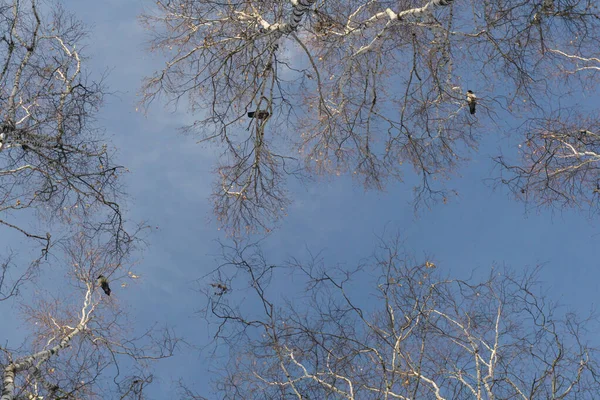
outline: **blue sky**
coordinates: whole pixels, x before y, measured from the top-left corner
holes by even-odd
[[[294,202],[288,216],[264,242],[264,249],[272,264],[282,262],[288,256],[306,257],[306,249],[316,252],[323,249],[323,256],[330,262],[351,264],[372,254],[378,235],[399,231],[407,247],[417,258],[429,254],[441,269],[454,276],[467,277],[473,269],[486,273],[492,265],[505,265],[518,269],[544,264],[543,276],[545,288],[554,300],[584,313],[597,304],[600,252],[598,223],[582,212],[526,212],[525,206],[512,200],[504,189],[494,190],[482,180],[490,176],[493,165],[491,159],[506,138],[495,132],[485,132],[479,152],[449,185],[458,190],[460,196],[446,205],[441,204],[415,214],[411,203],[413,178],[407,170],[407,183],[391,183],[385,192],[367,192],[347,176],[324,178],[303,186],[291,181],[289,186]],[[157,101],[146,116],[136,111],[137,95],[142,78],[161,66],[160,56],[147,54],[143,44],[148,37],[136,17],[153,2],[136,0],[109,0],[98,2],[68,0],[63,3],[88,25],[91,33],[85,52],[90,58],[87,66],[95,77],[109,70],[106,83],[114,95],[108,96],[98,120],[119,150],[119,161],[132,171],[126,177],[127,192],[131,195],[128,213],[129,220],[146,220],[153,229],[148,238],[149,246],[134,269],[142,278],[139,283],[125,288],[113,287],[113,295],[136,316],[135,324],[141,328],[156,323],[170,325],[191,344],[200,347],[207,344],[210,338],[205,322],[195,312],[202,307],[203,297],[195,291],[198,279],[216,267],[219,249],[215,240],[224,237],[211,214],[210,196],[215,158],[212,149],[195,144],[194,137],[178,135],[177,129],[195,120],[183,110],[166,110]],[[201,352],[183,349],[174,358],[156,365],[155,374],[157,378],[151,398],[165,398],[180,377],[203,394],[208,394],[206,368],[210,363]]]

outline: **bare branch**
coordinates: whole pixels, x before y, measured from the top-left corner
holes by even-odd
[[[575,392],[578,398],[592,399],[600,395],[597,377],[599,353],[582,339],[582,331],[590,319],[581,319],[570,313],[564,313],[541,295],[537,269],[516,274],[504,269],[492,269],[488,277],[478,281],[443,277],[438,266],[427,260],[420,263],[400,253],[399,240],[384,241],[372,259],[352,270],[334,267],[315,257],[305,264],[295,260],[282,267],[272,266],[265,260],[257,246],[240,244],[224,248],[225,262],[207,279],[227,282],[228,292],[222,293],[208,292],[207,321],[216,323],[215,346],[227,346],[231,357],[217,383],[222,398],[262,399],[267,398],[422,399],[571,398]],[[299,292],[286,291],[284,298],[268,283],[273,279],[281,280],[284,270],[292,276]],[[244,299],[244,305],[233,304],[230,292]]]

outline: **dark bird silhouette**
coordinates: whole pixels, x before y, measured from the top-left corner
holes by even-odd
[[[470,90],[468,90],[467,93],[467,101],[469,106],[470,114],[475,114],[476,110],[476,107],[477,99],[474,93]]]
[[[97,279],[97,284],[100,286],[107,296],[110,296],[111,290],[109,286],[108,279],[102,275],[99,275]]]
[[[260,110],[256,110],[258,111],[248,112],[247,116],[250,118],[265,119],[270,115],[268,111]]]

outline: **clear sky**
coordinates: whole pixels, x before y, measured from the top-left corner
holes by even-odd
[[[493,265],[505,265],[518,269],[544,263],[543,277],[548,294],[562,304],[584,313],[598,304],[600,245],[600,227],[583,212],[553,213],[547,211],[526,213],[525,205],[514,202],[503,188],[494,191],[483,179],[491,175],[493,164],[491,158],[506,139],[501,133],[486,132],[480,151],[449,185],[459,191],[459,197],[446,205],[441,204],[415,215],[412,206],[412,172],[407,170],[407,183],[392,183],[385,192],[367,192],[347,177],[332,177],[303,186],[293,182],[289,185],[294,201],[288,216],[264,242],[264,249],[272,264],[281,262],[288,256],[305,257],[307,248],[314,252],[321,250],[329,262],[352,264],[372,253],[377,235],[399,231],[405,241],[405,247],[418,256],[431,255],[437,266],[455,277],[467,277],[473,269],[485,272]],[[195,119],[184,110],[168,111],[157,101],[146,116],[136,111],[137,95],[142,77],[150,74],[163,63],[158,55],[148,55],[143,44],[148,36],[136,19],[145,7],[153,6],[151,1],[131,0],[111,0],[97,1],[65,0],[64,5],[88,25],[91,33],[85,53],[89,56],[88,67],[95,77],[108,70],[107,86],[115,95],[108,96],[98,120],[119,150],[119,161],[131,170],[126,182],[130,198],[128,219],[146,221],[154,228],[148,238],[149,245],[134,270],[142,276],[140,283],[126,288],[113,287],[113,296],[136,315],[136,324],[142,327],[155,323],[170,325],[191,344],[201,347],[210,340],[205,321],[196,314],[203,300],[194,281],[212,270],[217,264],[218,245],[214,240],[224,237],[211,214],[210,196],[214,163],[214,150],[195,144],[195,138],[178,134],[177,129]],[[166,398],[179,378],[209,397],[207,369],[211,362],[204,353],[183,348],[174,358],[156,365],[153,398]]]

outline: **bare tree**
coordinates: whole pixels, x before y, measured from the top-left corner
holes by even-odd
[[[3,373],[2,400],[26,399],[95,399],[117,398],[126,399],[143,399],[143,389],[152,382],[147,362],[171,356],[178,341],[171,332],[151,329],[141,334],[135,331],[130,318],[119,305],[103,292],[96,282],[96,276],[103,275],[111,278],[114,286],[132,275],[119,276],[127,259],[115,257],[115,253],[107,250],[112,248],[113,243],[90,243],[82,233],[63,247],[65,256],[62,260],[65,265],[65,285],[36,291],[31,300],[23,300],[21,308],[23,316],[29,327],[23,338],[24,345],[16,349],[9,343],[2,346],[3,357],[0,363]],[[121,369],[129,372],[123,377]]]
[[[120,204],[122,193],[118,177],[126,170],[113,162],[114,151],[103,139],[101,130],[94,125],[94,116],[103,99],[102,84],[89,79],[84,68],[85,58],[80,52],[86,32],[79,21],[52,2],[40,6],[37,0],[13,0],[0,4],[0,225],[14,233],[13,237],[19,240],[21,235],[37,243],[42,249],[33,260],[18,259],[18,252],[10,252],[11,256],[3,258],[0,282],[0,300],[17,294],[23,283],[34,277],[40,264],[46,261],[54,245],[83,230],[88,238],[111,238],[113,246],[104,250],[123,256],[129,253],[133,238],[126,232]],[[10,251],[10,240],[2,243],[5,251]]]
[[[448,178],[477,146],[481,132],[512,130],[523,121],[531,121],[527,134],[543,142],[565,125],[564,114],[547,115],[579,100],[583,89],[597,89],[598,61],[595,56],[600,33],[600,14],[593,0],[555,1],[470,1],[434,0],[424,1],[320,0],[221,1],[205,0],[160,0],[157,11],[141,18],[154,36],[149,48],[165,52],[169,60],[164,68],[145,81],[143,103],[148,106],[157,96],[165,95],[176,105],[182,100],[199,118],[187,131],[197,132],[203,140],[222,146],[214,193],[215,211],[222,224],[234,232],[268,226],[284,214],[290,199],[282,186],[292,160],[299,159],[311,173],[352,173],[368,187],[383,189],[388,178],[402,180],[409,165],[421,176],[421,183],[416,189],[416,203],[447,199],[449,191],[431,181]],[[590,143],[585,156],[586,166],[570,169],[576,176],[556,180],[551,189],[569,195],[573,185],[583,184],[586,195],[591,197],[589,183],[599,177],[588,172],[597,149]],[[531,167],[527,154],[524,159],[501,163],[508,171],[532,177],[533,182],[544,181],[544,172]],[[582,108],[581,117],[572,119],[573,136],[586,129],[596,136],[597,117]],[[543,203],[550,192],[534,182],[526,190],[534,192]],[[569,145],[554,139],[561,152],[569,152]],[[474,91],[473,103],[467,100],[467,90]],[[575,155],[567,159],[577,165]]]
[[[177,341],[170,332],[151,329],[141,333],[135,330],[123,309],[98,287],[97,278],[101,275],[115,284],[136,276],[125,267],[138,242],[138,230],[126,231],[120,204],[122,195],[119,177],[126,169],[114,164],[114,152],[94,124],[94,116],[103,99],[102,83],[89,80],[84,68],[85,59],[81,53],[85,32],[81,23],[55,3],[32,0],[11,0],[0,3],[0,224],[18,239],[24,236],[38,243],[42,250],[32,260],[23,261],[16,250],[3,258],[0,275],[0,300],[12,299],[1,304],[14,310],[16,300],[27,328],[22,330],[20,343],[6,342],[0,348],[0,368],[2,372],[1,399],[45,399],[108,398],[143,399],[143,389],[153,381],[146,365],[148,361],[170,356]],[[34,278],[45,278],[52,273],[61,278],[57,287],[35,286]],[[5,333],[18,325],[7,318],[2,322]],[[56,267],[45,270],[38,268],[44,262]],[[9,250],[10,239],[2,244]],[[20,290],[27,295],[16,298]]]
[[[586,341],[592,338],[595,319],[590,316],[583,319],[560,308],[543,294],[537,278],[539,269],[515,274],[505,269],[492,269],[485,278],[462,280],[444,276],[444,266],[425,260],[418,262],[404,255],[399,240],[383,241],[374,256],[351,270],[330,265],[317,256],[307,263],[293,260],[282,268],[269,264],[256,246],[224,247],[225,260],[207,283],[218,281],[230,288],[225,294],[207,285],[208,305],[206,309],[208,320],[216,324],[215,336],[218,354],[229,354],[228,361],[215,385],[219,399],[395,399],[596,399],[600,394],[598,377],[600,353]],[[283,279],[296,285],[296,296],[291,285],[281,290],[274,283]]]
[[[94,115],[101,103],[103,95],[101,84],[89,80],[83,68],[84,59],[79,50],[85,34],[82,24],[56,4],[43,5],[43,14],[36,0],[14,0],[0,5],[0,211],[0,224],[41,242],[47,253],[52,233],[30,231],[15,220],[20,216],[31,216],[26,211],[37,211],[37,217],[55,222],[69,224],[74,220],[98,232],[114,235],[116,252],[130,240],[123,227],[121,211],[117,202],[120,192],[117,178],[125,168],[114,165],[113,152],[102,139],[99,129],[94,126]]]
[[[521,163],[516,163],[513,157],[498,156],[496,160],[502,169],[501,183],[507,185],[515,195],[519,199],[539,207],[553,207],[551,206],[586,208],[593,213],[600,211],[600,120],[595,117],[589,117],[575,111],[569,116],[556,115],[552,117],[530,120],[523,129],[524,142],[519,145]]]

